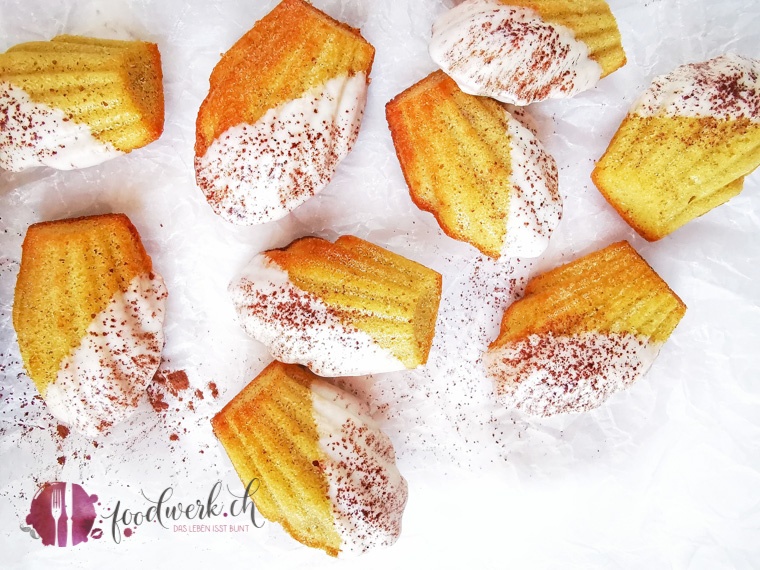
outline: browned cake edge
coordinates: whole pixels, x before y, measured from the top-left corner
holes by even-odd
[[[252,27],[229,48],[223,54],[212,70],[209,80],[209,91],[200,106],[196,120],[196,139],[194,147],[196,157],[203,157],[214,140],[207,140],[201,127],[208,118],[208,109],[211,105],[211,94],[219,80],[217,75],[223,71],[221,65],[228,53],[238,50],[244,50],[250,41],[249,36],[262,20],[270,17],[276,12],[279,18],[279,12],[298,11],[305,10],[314,16],[352,35],[371,51],[367,68],[367,84],[371,81],[369,76],[374,62],[375,50],[374,46],[365,39],[358,28],[354,28],[343,22],[336,20],[304,0],[284,0],[268,13],[254,23]]]
[[[550,278],[592,258],[602,258],[606,255],[624,254],[634,259],[644,272],[650,272],[652,277],[656,278],[657,283],[664,293],[669,294],[677,304],[681,319],[687,310],[687,306],[683,301],[660,275],[656,271],[630,244],[626,239],[613,243],[603,248],[579,257],[566,263],[561,264],[547,271],[542,272],[530,279],[527,284],[523,296],[513,302],[506,310],[501,320],[498,335],[489,346],[489,350],[502,345],[501,341],[505,333],[506,324],[509,320],[514,309],[521,301],[544,290],[542,286],[536,287],[543,279]]]
[[[446,222],[438,208],[423,198],[411,182],[412,178],[409,165],[412,160],[415,145],[407,135],[407,131],[403,127],[403,121],[401,107],[405,99],[412,97],[418,92],[448,82],[454,83],[442,70],[437,70],[397,95],[386,104],[386,120],[388,124],[395,150],[412,202],[421,210],[429,213],[434,216],[438,225],[444,233],[453,239],[467,243],[478,249],[481,253],[492,258],[500,258],[500,252],[496,252],[472,243],[468,237]]]

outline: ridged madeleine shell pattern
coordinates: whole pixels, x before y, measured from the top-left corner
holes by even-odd
[[[497,102],[487,98],[470,96],[459,90],[453,80],[440,71],[432,74],[389,102],[386,108],[386,114],[398,157],[413,200],[418,207],[434,214],[442,229],[453,238],[469,242],[487,255],[498,257],[505,239],[510,192],[511,158],[505,111]]]
[[[432,343],[441,291],[441,276],[437,272],[357,237],[347,235],[339,238],[333,243],[323,239],[311,237],[297,240],[285,248],[266,252],[266,256],[287,272],[290,280],[299,288],[319,298],[341,322],[368,334],[381,347],[387,350],[407,367],[414,368],[426,362]]]
[[[374,48],[354,29],[329,17],[303,0],[283,0],[225,53],[211,74],[209,93],[199,109],[196,130],[196,157],[202,157],[212,142],[230,128],[242,123],[254,124],[269,110],[294,99],[338,76],[350,76],[362,72],[369,76],[374,56]]]
[[[164,103],[161,62],[157,46],[148,42],[105,40],[72,36],[59,36],[50,41],[19,44],[0,56],[0,79],[24,90],[33,101],[61,110],[71,121],[89,126],[94,137],[102,142],[111,144],[118,150],[125,152],[144,146],[158,138],[163,131],[164,117]]]
[[[589,54],[602,68],[602,79],[626,64],[626,56],[621,41],[621,36],[614,16],[606,0],[499,0],[506,5],[530,8],[538,12],[545,21],[561,25],[572,30],[575,38],[585,43],[588,48]]]
[[[334,524],[329,497],[329,484],[318,466],[325,454],[319,449],[319,436],[313,416],[310,386],[314,376],[302,367],[273,362],[213,418],[212,423],[215,434],[224,447],[244,485],[255,479],[259,481],[252,498],[263,516],[273,522],[280,523],[297,540],[309,546],[322,549],[334,556],[339,552],[341,541]]]
[[[658,116],[646,117],[630,114],[623,121],[605,153],[598,162],[592,174],[593,181],[608,201],[635,230],[649,241],[658,240],[741,192],[744,177],[760,165],[760,125],[747,119],[721,120],[709,117]]]
[[[510,124],[517,122],[500,103],[488,98],[472,96],[461,91],[453,80],[438,70],[400,94],[386,105],[386,114],[394,144],[412,199],[418,207],[433,214],[446,234],[453,238],[468,242],[485,254],[495,258],[502,256],[508,238],[517,242],[547,240],[561,216],[561,201],[557,187],[556,165],[532,134],[520,126],[522,133],[518,142],[512,140]],[[521,216],[532,230],[522,230],[518,236],[507,236],[509,216]],[[530,173],[527,187],[512,186],[514,170]],[[513,144],[522,144],[522,152],[514,153]],[[536,249],[536,245],[522,244],[523,250]],[[513,165],[516,156],[520,157],[522,164]]]
[[[264,517],[280,524],[297,540],[309,546],[322,549],[332,556],[349,553],[358,554],[368,549],[395,541],[400,531],[401,515],[406,502],[406,483],[396,469],[394,452],[389,440],[359,408],[353,408],[360,403],[344,392],[299,366],[274,361],[211,420],[214,432],[226,450],[244,485],[254,480],[252,499]]]
[[[16,285],[13,308],[13,321],[25,367],[41,394],[45,396],[48,385],[55,380],[61,363],[82,341],[93,319],[104,310],[116,293],[127,291],[133,279],[139,275],[151,275],[152,263],[142,244],[136,229],[124,214],[109,214],[104,215],[35,224],[29,227],[23,245],[21,264]]]
[[[532,279],[528,284],[523,298],[512,304],[505,313],[498,338],[491,344],[493,348],[524,339],[533,334],[543,335],[570,336],[591,332],[622,334],[644,336],[655,342],[665,342],[684,315],[686,308],[682,301],[628,243],[623,240]]]

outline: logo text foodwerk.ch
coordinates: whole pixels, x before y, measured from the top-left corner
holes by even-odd
[[[261,528],[263,522],[257,516],[255,505],[251,498],[259,488],[259,479],[252,479],[240,494],[228,488],[228,497],[222,497],[222,483],[218,481],[213,485],[206,498],[184,503],[180,502],[172,503],[174,489],[168,486],[155,500],[141,492],[147,503],[143,508],[127,508],[118,500],[113,508],[107,508],[108,514],[96,514],[96,506],[101,507],[97,495],[90,495],[78,484],[62,482],[47,483],[34,495],[26,523],[32,527],[21,526],[22,530],[29,533],[34,538],[40,538],[43,545],[65,547],[87,542],[88,538],[99,539],[103,533],[102,528],[93,528],[97,519],[100,524],[110,519],[110,534],[115,543],[120,543],[123,537],[131,537],[136,528],[147,522],[157,522],[161,527],[179,532],[232,532],[247,531],[250,525],[209,524],[197,525],[177,524],[183,521],[210,521],[219,518],[247,516],[254,528]]]

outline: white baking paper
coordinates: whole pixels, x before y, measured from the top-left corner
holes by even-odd
[[[435,69],[426,51],[433,19],[454,4],[449,0],[315,0],[313,4],[356,27],[377,47],[367,110],[358,143],[327,189],[280,222],[249,228],[232,226],[214,215],[193,180],[194,119],[219,56],[276,4],[273,0],[1,1],[0,49],[65,33],[150,40],[159,43],[165,72],[166,128],[159,142],[99,166],[71,173],[41,169],[20,174],[0,173],[0,549],[3,568],[179,567],[342,568],[759,568],[760,548],[760,174],[748,176],[743,194],[657,243],[646,243],[617,216],[588,177],[629,106],[655,75],[729,51],[760,58],[760,4],[755,0],[611,0],[629,62],[625,67],[573,99],[532,105],[528,112],[544,144],[557,160],[565,211],[548,251],[539,260],[494,262],[443,234],[432,217],[411,204],[383,115],[385,102]],[[444,288],[435,341],[426,369],[339,382],[367,400],[393,442],[411,494],[398,544],[352,561],[337,561],[295,542],[275,523],[241,532],[197,532],[145,523],[117,544],[105,519],[102,538],[68,548],[46,547],[21,529],[37,486],[45,482],[74,481],[99,497],[98,515],[116,507],[143,510],[169,486],[176,502],[205,498],[217,480],[235,491],[241,486],[225,453],[212,434],[209,419],[270,361],[266,349],[242,333],[225,289],[255,253],[310,234],[331,238],[351,232],[429,266],[444,274]],[[191,387],[163,398],[169,407],[157,414],[146,398],[136,415],[94,442],[73,433],[63,438],[22,368],[11,320],[13,293],[25,230],[34,221],[120,211],[131,217],[169,290],[163,370],[185,370]],[[495,336],[502,313],[530,276],[621,239],[628,239],[689,306],[687,313],[648,374],[632,388],[590,413],[535,420],[499,407],[479,358]]]

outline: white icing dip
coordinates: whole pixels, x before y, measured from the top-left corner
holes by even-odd
[[[398,471],[392,442],[380,429],[371,416],[366,405],[351,395],[322,380],[314,380],[311,385],[314,418],[319,436],[319,443],[327,458],[320,466],[327,478],[335,526],[342,540],[339,558],[356,556],[376,547],[393,545],[401,531],[401,522],[408,495],[407,483]]]
[[[567,336],[556,336],[550,333],[541,335],[533,334],[526,339],[487,350],[484,358],[487,374],[496,381],[497,391],[507,405],[536,416],[547,416],[569,412],[582,412],[598,407],[614,393],[627,387],[644,375],[655,359],[661,347],[661,343],[651,341],[648,337],[629,334],[588,332],[579,335]]]
[[[728,53],[702,63],[696,63],[679,66],[671,73],[656,77],[649,88],[645,91],[631,109],[631,113],[643,117],[660,116],[707,117],[725,120],[734,120],[740,118],[746,118],[755,123],[760,122],[760,61],[734,54]]]
[[[510,194],[505,241],[500,254],[506,257],[538,257],[547,249],[551,234],[558,225],[562,217],[562,201],[558,187],[558,175],[556,163],[533,133],[505,110],[507,117],[511,159]]]
[[[62,110],[32,100],[26,91],[6,81],[0,81],[0,167],[10,171],[17,172],[33,167],[46,166],[62,170],[68,170],[93,166],[124,154],[109,143],[102,142],[94,137],[88,125],[75,122],[66,116]]]
[[[239,277],[230,284],[229,291],[237,312],[240,323],[249,335],[266,345],[277,360],[305,365],[316,374],[323,376],[349,376],[403,370],[407,367],[390,352],[377,344],[370,335],[350,325],[344,324],[319,297],[296,286],[290,281],[288,273],[263,253],[254,258]]]
[[[602,75],[602,67],[590,57],[586,44],[576,39],[572,30],[564,26],[544,21],[537,12],[529,8],[509,6],[497,0],[467,0],[440,16],[435,23],[429,49],[432,58],[466,93],[491,97],[506,103],[525,105],[550,98],[566,98],[595,86]]]
[[[270,110],[254,124],[241,124],[230,128],[213,141],[203,156],[195,159],[197,182],[214,211],[227,221],[243,225],[259,224],[280,219],[320,191],[330,182],[339,162],[349,154],[358,135],[367,96],[368,79],[365,73],[337,77],[295,99]]]
[[[125,419],[133,412],[159,366],[164,342],[163,325],[167,292],[162,278],[157,273],[139,275],[133,279],[125,292],[117,292],[104,310],[97,314],[90,324],[80,345],[62,362],[55,381],[49,385],[44,396],[47,406],[55,417],[80,432],[95,438],[104,429]]]

